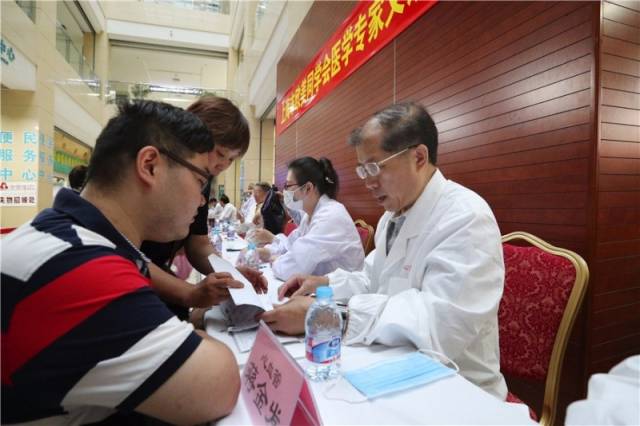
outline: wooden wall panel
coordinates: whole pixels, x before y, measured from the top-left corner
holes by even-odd
[[[614,0],[602,2],[440,2],[281,135],[276,142],[276,178],[282,183],[287,162],[301,155],[326,156],[333,161],[343,185],[339,197],[354,217],[362,217],[374,225],[382,212],[354,174],[355,152],[345,144],[349,133],[380,108],[397,101],[418,100],[430,111],[440,132],[438,164],[446,176],[478,192],[492,207],[503,233],[522,229],[581,254],[587,261],[592,272],[588,298],[577,320],[566,357],[563,402],[581,397],[588,374],[605,369],[633,351],[640,352],[640,322],[637,318],[640,302],[640,9],[637,2]],[[355,3],[315,2],[278,66],[278,96],[282,95],[305,65],[350,12]]]
[[[640,352],[640,236],[640,8],[631,2],[605,1],[602,6],[600,66],[601,74],[600,89],[600,139],[598,149],[597,236],[595,258],[591,283],[592,293],[591,344],[588,369],[589,373],[605,371],[628,355]]]

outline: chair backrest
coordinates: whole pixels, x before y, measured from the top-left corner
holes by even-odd
[[[369,254],[373,250],[374,246],[374,227],[368,224],[362,219],[356,219],[354,223],[358,232],[359,233],[365,254],[365,256]]]
[[[558,248],[530,234],[523,232],[513,232],[502,237],[505,268],[505,286],[498,313],[501,370],[511,376],[546,382],[542,413],[540,419],[540,424],[553,424],[555,417],[559,383],[564,355],[572,326],[585,293],[589,272],[586,262],[577,254],[569,250]],[[518,240],[528,246],[509,244]]]

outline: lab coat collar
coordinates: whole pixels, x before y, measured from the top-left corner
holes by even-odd
[[[408,241],[412,238],[422,233],[424,224],[428,221],[425,219],[430,216],[437,202],[441,195],[446,184],[446,179],[442,174],[438,168],[433,175],[412,207],[405,213],[406,219],[386,259],[385,268],[405,258]],[[386,244],[386,227],[390,221],[386,221],[384,240]]]
[[[312,214],[311,217],[314,217],[316,213],[321,207],[321,205],[322,205],[328,202],[330,199],[326,194],[322,194],[324,195],[321,195],[317,202]]]
[[[326,194],[323,194],[318,200],[314,209],[311,217],[303,211],[304,215],[302,221],[301,219],[300,227],[309,226],[313,217],[315,217],[316,214],[321,207],[323,205],[331,200]]]

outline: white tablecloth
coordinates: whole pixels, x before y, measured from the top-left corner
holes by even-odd
[[[507,403],[499,400],[468,381],[458,374],[421,387],[360,403],[352,403],[331,399],[337,396],[354,402],[363,398],[344,378],[320,383],[309,381],[324,425],[413,424],[502,424],[517,425],[535,423],[529,418],[528,409],[525,405]],[[371,346],[342,346],[342,370],[349,370],[359,368],[381,360],[415,350],[414,348],[402,347],[391,348],[380,345]],[[234,353],[241,370],[249,356],[249,352],[240,353],[233,337],[226,333],[226,326],[219,312],[214,308],[205,315],[206,330],[208,334],[228,345]],[[221,425],[246,425],[251,423],[249,414],[241,396],[234,410],[229,416],[217,421]],[[283,346],[304,366],[304,343],[293,343]],[[282,281],[275,280],[267,266],[263,270],[269,281],[269,293],[274,294]],[[222,254],[232,262],[235,252]]]

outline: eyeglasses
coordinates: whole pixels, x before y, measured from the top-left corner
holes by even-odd
[[[284,190],[288,190],[292,187],[297,186],[302,186],[302,185],[295,183],[291,183],[289,184],[285,184],[283,187]]]
[[[377,162],[372,162],[366,163],[359,165],[355,168],[356,173],[360,179],[365,179],[369,176],[373,177],[378,176],[381,170],[380,166],[386,162],[404,153],[410,149],[414,148],[418,145],[414,145],[408,147],[385,158]]]
[[[181,158],[175,154],[163,148],[158,148],[158,150],[161,154],[165,155],[172,160],[204,178],[205,180],[204,182],[200,182],[201,186],[201,191],[203,194],[206,190],[209,183],[213,176],[205,170],[200,168],[196,166],[190,162]]]

